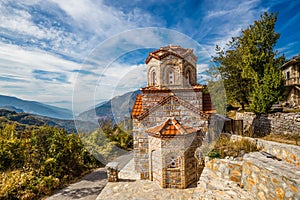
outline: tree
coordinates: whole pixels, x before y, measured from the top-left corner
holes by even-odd
[[[280,69],[285,60],[284,56],[278,56],[278,51],[275,51],[274,48],[281,34],[275,32],[275,24],[277,20],[277,14],[265,12],[258,21],[254,21],[254,24],[243,30],[240,36],[232,39],[227,45],[227,50],[221,49],[217,46],[216,50],[217,54],[213,59],[219,66],[217,66],[217,72],[221,75],[224,80],[228,102],[229,103],[237,102],[241,104],[243,108],[245,104],[250,106],[251,110],[258,115],[268,112],[273,104],[280,100],[284,91],[283,78]]]
[[[226,91],[227,104],[232,104],[239,103],[242,107],[243,111],[245,109],[245,105],[249,105],[249,98],[251,90],[251,79],[246,77],[242,77],[243,70],[241,68],[237,67],[237,63],[241,63],[241,57],[239,51],[237,51],[237,44],[236,38],[232,38],[232,40],[227,45],[229,49],[225,51],[218,46],[216,47],[217,55],[219,56],[213,57],[213,61],[218,63],[218,65],[214,71],[215,71],[221,75]]]

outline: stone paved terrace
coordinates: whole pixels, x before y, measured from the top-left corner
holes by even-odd
[[[160,186],[153,182],[148,180],[138,180],[138,174],[133,173],[133,168],[134,164],[132,159],[119,173],[120,182],[109,182],[97,198],[97,200],[105,200],[103,199],[112,200],[130,200],[134,199],[145,200],[151,200],[162,199],[173,200],[200,199],[205,199],[209,200],[216,199],[246,199],[250,200],[254,198],[242,189],[237,186],[237,184],[229,180],[223,179],[216,176],[213,176],[211,172],[208,168],[204,168],[203,172],[200,179],[201,183],[198,187],[196,187],[185,189],[164,189],[160,188]]]
[[[244,155],[243,159],[214,159],[206,162],[206,166],[202,173],[197,187],[191,187],[187,189],[163,189],[154,182],[146,180],[139,180],[139,175],[134,172],[134,164],[131,153],[119,161],[124,161],[119,176],[119,182],[109,182],[96,199],[123,199],[145,199],[149,200],[160,199],[209,199],[257,199],[261,200],[276,199],[296,199],[300,200],[300,171],[299,160],[300,152],[298,147],[296,146],[260,140],[255,140],[258,145],[264,148],[262,152],[254,152]],[[239,187],[240,184],[243,188]]]

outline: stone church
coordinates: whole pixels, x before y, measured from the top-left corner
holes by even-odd
[[[200,165],[195,154],[196,149],[200,146],[204,136],[208,129],[209,114],[211,110],[211,103],[207,103],[202,99],[209,99],[209,95],[203,92],[204,86],[197,84],[197,70],[196,66],[197,58],[191,49],[184,48],[177,46],[169,45],[158,49],[150,53],[146,60],[147,72],[147,86],[141,89],[141,94],[137,96],[131,114],[133,121],[134,151],[134,156],[135,170],[141,175],[141,179],[149,179],[157,183],[164,188],[185,188],[198,181],[203,166]]]

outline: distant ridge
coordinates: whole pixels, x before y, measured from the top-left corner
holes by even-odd
[[[34,101],[30,101],[21,99],[20,98],[2,95],[0,95],[0,108],[6,108],[4,109],[12,110],[17,112],[21,112],[21,111],[33,114],[55,118],[60,119],[72,119],[73,117],[72,111],[67,109],[49,105],[42,103]]]
[[[32,127],[30,128],[46,125],[64,129],[69,133],[78,133],[78,131],[86,133],[92,132],[98,128],[98,125],[90,122],[76,121],[76,124],[79,126],[76,128],[74,120],[58,119],[32,114],[21,112],[23,113],[17,113],[16,111],[4,109],[5,108],[0,108],[0,127],[2,127],[6,124],[15,124],[17,130],[25,130],[26,127]]]
[[[80,114],[79,113],[78,119],[84,121],[94,121],[95,119],[100,120],[108,118],[112,119],[115,122],[123,121],[126,118],[130,117],[131,110],[133,106],[136,96],[136,95],[142,93],[138,90],[134,91],[132,91],[119,96],[114,97],[111,99],[105,102],[103,102],[99,104],[94,108],[88,110]]]

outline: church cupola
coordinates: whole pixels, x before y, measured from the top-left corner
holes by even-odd
[[[172,88],[179,88],[192,86],[196,85],[197,81],[197,72],[196,67],[197,57],[193,53],[192,49],[183,48],[179,46],[168,45],[170,46],[161,47],[161,48],[150,53],[146,60],[147,70],[147,79],[148,87],[154,87],[156,86]]]

